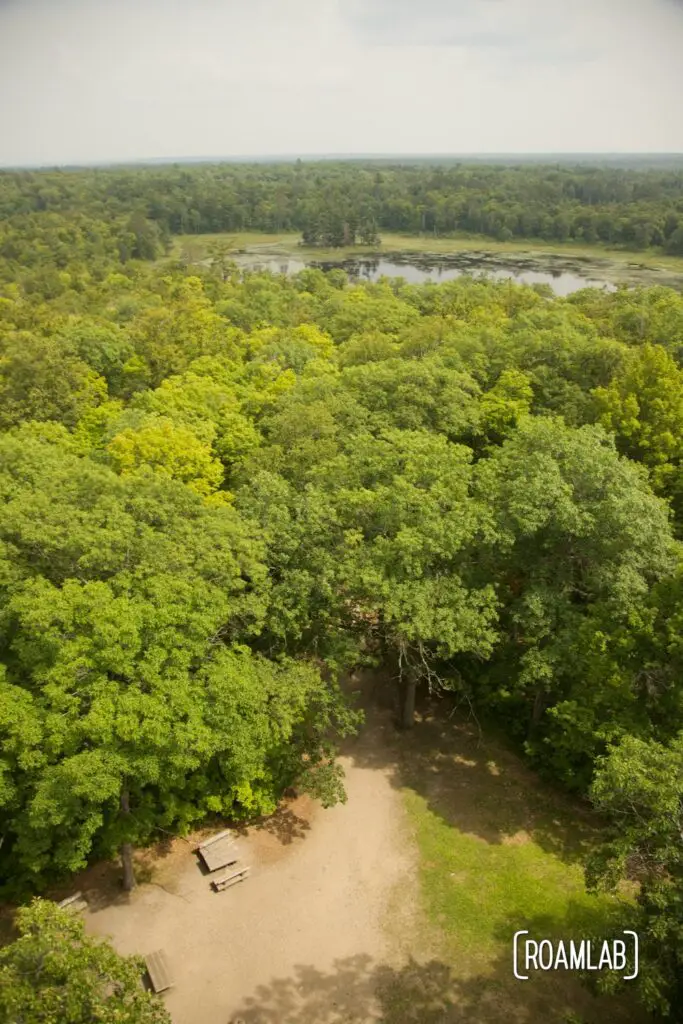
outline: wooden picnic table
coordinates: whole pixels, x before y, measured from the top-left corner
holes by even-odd
[[[238,858],[235,835],[232,830],[226,830],[199,845],[197,851],[210,873],[237,862]]]
[[[169,965],[164,950],[159,950],[145,957],[145,961],[150,982],[155,993],[160,993],[172,987],[173,983]]]

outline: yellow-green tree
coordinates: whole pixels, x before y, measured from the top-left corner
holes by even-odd
[[[146,467],[163,476],[183,482],[198,494],[206,497],[219,489],[223,479],[223,466],[213,455],[210,440],[202,439],[189,427],[162,416],[149,416],[136,428],[126,428],[112,438],[106,449],[110,462],[121,475],[128,475]],[[215,429],[208,423],[204,433],[212,438]]]
[[[669,494],[678,472],[683,449],[683,373],[669,353],[660,345],[645,344],[631,352],[622,369],[607,387],[598,388],[593,391],[598,420],[603,426],[615,434],[620,451],[651,468],[654,486],[661,491]]]

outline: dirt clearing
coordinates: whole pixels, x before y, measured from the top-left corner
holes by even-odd
[[[397,886],[409,901],[414,882],[413,854],[407,838],[400,793],[392,786],[388,772],[358,767],[345,758],[348,803],[323,812],[304,798],[286,807],[264,828],[251,830],[239,840],[241,864],[251,864],[251,878],[223,893],[214,894],[189,845],[175,840],[167,858],[156,861],[150,882],[140,885],[129,899],[119,896],[111,903],[93,907],[86,917],[90,933],[110,936],[120,953],[148,953],[160,948],[166,950],[176,986],[163,997],[176,1024],[225,1024],[238,1015],[250,1024],[291,1019],[309,1020],[312,977],[336,976],[341,964],[354,964],[355,984],[346,988],[344,1016],[332,1019],[357,1023],[382,1019],[370,981],[359,983],[358,975],[373,965],[391,962],[394,951],[386,938],[385,924]],[[273,1009],[274,990],[282,997],[287,998]]]

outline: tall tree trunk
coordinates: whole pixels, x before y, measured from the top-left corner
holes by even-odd
[[[133,861],[133,848],[131,843],[126,842],[121,844],[120,849],[123,871],[123,885],[124,891],[129,892],[133,890],[136,884]],[[130,814],[129,797],[128,789],[124,789],[121,794],[120,809],[121,807],[121,815],[124,817]]]
[[[123,871],[123,885],[124,891],[129,892],[135,888],[136,883],[133,864],[133,846],[129,843],[123,843],[120,848],[120,853],[122,861]]]
[[[533,706],[531,718],[529,724],[527,736],[527,741],[532,740],[537,731],[539,725],[541,721],[545,708],[545,690],[540,687],[536,694]]]
[[[403,729],[410,729],[414,726],[415,718],[416,688],[416,678],[410,673],[404,683],[403,690],[403,700],[401,722]]]

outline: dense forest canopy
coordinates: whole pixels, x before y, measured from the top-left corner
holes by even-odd
[[[381,660],[397,676],[406,727],[420,688],[453,692],[481,717],[497,720],[536,768],[557,783],[593,798],[615,829],[591,871],[592,884],[609,887],[626,875],[639,881],[638,927],[651,938],[641,994],[649,1007],[676,1007],[683,948],[681,829],[682,764],[683,296],[665,288],[580,291],[563,300],[546,289],[471,279],[415,286],[398,279],[352,285],[343,271],[305,270],[292,277],[239,271],[232,263],[193,269],[155,257],[170,232],[301,228],[333,210],[404,230],[454,230],[491,212],[533,234],[540,219],[617,225],[623,240],[641,215],[661,233],[646,240],[669,246],[683,229],[681,174],[556,168],[384,168],[290,165],[0,175],[0,498],[0,864],[5,894],[25,894],[119,849],[130,878],[132,848],[165,830],[181,831],[213,816],[247,818],[272,811],[285,788],[296,784],[330,804],[345,797],[335,744],[359,725],[337,682],[340,672]]]
[[[85,259],[118,252],[121,258],[153,259],[169,235],[243,231],[300,232],[308,244],[339,245],[376,242],[378,231],[448,235],[463,231],[503,240],[523,238],[618,245],[637,251],[657,246],[670,253],[683,253],[683,169],[632,170],[628,168],[529,164],[509,165],[344,162],[296,163],[275,164],[210,164],[98,169],[0,172],[0,257],[17,265],[36,266],[46,259],[59,270],[81,249]]]

